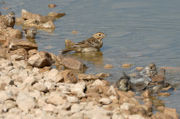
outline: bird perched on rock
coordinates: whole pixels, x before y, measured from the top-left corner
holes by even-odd
[[[3,23],[4,23],[4,25],[8,27],[12,27],[13,28],[15,24],[15,13],[11,11],[12,12],[10,12],[4,16],[5,15],[1,15],[0,18],[0,22]]]
[[[23,30],[25,31],[25,37],[28,39],[34,39],[37,33],[37,29],[35,27],[31,27],[28,29]]]
[[[123,72],[123,76],[116,82],[116,86],[117,86],[119,90],[123,91],[127,91],[130,90],[131,86],[130,79],[131,78],[124,73],[126,72]]]
[[[81,52],[92,52],[99,51],[100,49],[103,45],[102,39],[107,36],[105,34],[101,32],[96,32],[98,33],[93,34],[93,36],[87,39],[77,43],[71,42],[73,41],[66,40],[65,43],[66,47],[63,51],[62,49],[62,54],[72,51]]]
[[[144,76],[149,76],[147,77],[152,78],[156,76],[157,75],[157,71],[156,66],[154,63],[151,63],[143,69],[140,73],[140,74]]]

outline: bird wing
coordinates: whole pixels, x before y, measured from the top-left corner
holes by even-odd
[[[97,39],[93,37],[89,38],[80,42],[77,43],[76,42],[75,47],[82,47],[80,48],[89,47],[95,47],[99,45],[99,43]]]

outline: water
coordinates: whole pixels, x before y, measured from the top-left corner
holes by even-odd
[[[39,30],[36,38],[40,51],[45,50],[54,53],[58,55],[60,50],[64,49],[64,40],[69,39],[75,42],[78,42],[87,38],[91,37],[91,35],[97,32],[103,32],[109,36],[103,39],[104,43],[100,53],[88,55],[89,54],[83,55],[79,53],[74,53],[68,54],[77,57],[85,63],[89,67],[86,72],[88,74],[94,74],[104,72],[113,74],[107,80],[113,83],[121,76],[121,72],[124,71],[130,72],[135,66],[144,66],[152,62],[153,62],[159,67],[163,66],[180,67],[180,49],[179,45],[180,33],[180,13],[179,0],[153,0],[149,1],[141,0],[74,0],[55,0],[51,1],[47,0],[39,0],[35,1],[29,0],[5,0],[5,5],[0,4],[0,11],[4,14],[11,10],[15,12],[17,17],[21,17],[21,9],[25,9],[33,13],[37,13],[43,15],[45,15],[50,12],[67,12],[66,16],[54,21],[56,28],[53,32],[45,32]],[[168,76],[173,78],[168,78],[173,84],[177,84],[177,91],[171,92],[171,96],[167,98],[161,98],[166,102],[166,106],[176,108],[179,114],[180,108],[180,100],[179,102],[180,94],[179,82],[180,72],[175,74],[169,74]],[[129,63],[135,65],[130,69],[123,69],[119,66],[124,63]],[[114,65],[114,68],[110,70],[103,69],[104,64],[110,64]],[[48,8],[49,3],[57,4],[57,8]],[[78,32],[76,35],[72,34],[72,30],[77,30]],[[5,7],[12,7],[8,10],[4,10]],[[1,4],[4,0],[0,0]]]

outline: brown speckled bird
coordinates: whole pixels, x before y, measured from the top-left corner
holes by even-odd
[[[35,27],[31,27],[28,29],[23,30],[25,31],[25,37],[28,39],[34,39],[37,33],[37,29]]]
[[[130,79],[131,78],[124,73],[126,72],[123,72],[123,75],[116,83],[117,88],[122,91],[129,91],[131,87]]]
[[[66,47],[66,49],[62,50],[62,54],[72,51],[81,52],[92,52],[99,51],[100,49],[103,45],[102,39],[107,36],[105,34],[101,32],[96,32],[98,33],[93,34],[93,36],[87,39],[77,43],[73,43],[71,40],[71,44],[73,44],[72,46],[68,46],[68,44],[65,45],[69,47]],[[66,44],[66,41],[65,42]]]
[[[12,27],[13,28],[15,24],[15,13],[11,11],[12,12],[10,12],[4,16],[5,15],[1,15],[0,18],[0,22],[3,23],[5,24],[3,25],[6,25],[8,27]]]

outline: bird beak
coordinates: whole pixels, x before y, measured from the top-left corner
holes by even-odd
[[[104,34],[104,38],[105,37],[108,35]]]

